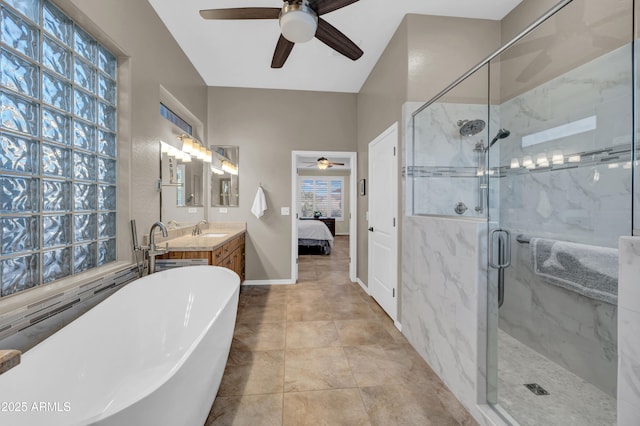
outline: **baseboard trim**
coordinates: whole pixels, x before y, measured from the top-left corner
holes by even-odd
[[[368,295],[370,295],[369,290],[368,288],[360,278],[356,278],[356,281],[361,287],[365,292]]]
[[[351,234],[347,233],[336,233],[336,236],[348,236]]]
[[[397,329],[401,332],[402,332],[402,325],[396,320],[394,320],[394,324]]]
[[[283,279],[279,280],[246,280],[241,284],[244,285],[288,285],[295,284],[295,282],[290,279]]]

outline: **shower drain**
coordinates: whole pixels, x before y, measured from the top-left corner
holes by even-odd
[[[539,385],[535,383],[532,383],[528,384],[524,384],[524,386],[528,388],[530,391],[536,395],[549,395],[549,392]]]

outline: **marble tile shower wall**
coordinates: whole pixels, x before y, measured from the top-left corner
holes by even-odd
[[[490,115],[491,120],[482,132],[471,136],[461,136],[457,121],[481,119],[488,123],[487,104],[464,104],[439,102],[431,105],[416,116],[413,125],[415,143],[411,142],[411,150],[406,161],[409,166],[407,173],[412,182],[412,190],[408,195],[413,205],[410,211],[415,215],[429,214],[468,217],[486,217],[486,211],[478,211],[474,208],[479,205],[477,169],[478,159],[474,149],[476,143],[488,144],[489,132],[498,129],[498,108],[492,107]],[[462,215],[458,215],[454,209],[458,202],[463,202],[469,209]]]
[[[124,270],[106,275],[66,291],[62,291],[47,298],[46,300],[28,305],[16,310],[0,315],[0,347],[25,351],[36,345],[61,328],[105,299],[123,286],[137,279],[136,267],[131,267]]]
[[[561,170],[541,169],[517,173],[509,169],[501,180],[500,197],[500,226],[513,232],[512,267],[506,270],[505,302],[500,311],[500,327],[522,342],[611,395],[616,394],[617,344],[617,306],[591,299],[544,282],[533,271],[531,246],[515,242],[515,236],[520,234],[615,248],[621,235],[629,235],[631,230],[631,159],[628,152],[611,161]],[[501,142],[500,165],[507,166],[516,158],[521,165],[525,156],[531,157],[534,162],[542,155],[552,163],[552,155],[560,152],[565,156],[582,152],[622,146],[630,152],[632,121],[630,47],[626,46],[603,56],[541,86],[504,103],[500,107],[501,125],[511,131],[511,136]],[[595,130],[527,147],[522,147],[522,137],[594,115],[597,125]],[[582,155],[581,162],[590,161],[593,157]]]
[[[619,293],[620,299],[618,315],[619,329],[619,356],[617,396],[618,408],[618,426],[636,426],[640,417],[640,338],[640,289],[638,278],[640,274],[640,237],[622,237],[620,241],[620,282]]]
[[[616,389],[617,361],[617,306],[591,299],[574,292],[546,283],[534,272],[530,245],[517,243],[512,234],[512,266],[505,270],[505,302],[500,309],[499,327],[526,345],[610,395],[615,397]]]
[[[477,407],[477,401],[482,399],[479,395],[483,393],[486,370],[484,354],[479,353],[479,342],[486,341],[486,325],[479,322],[481,305],[486,299],[486,260],[482,253],[482,247],[486,238],[486,226],[483,222],[435,217],[415,217],[405,217],[403,224],[402,272],[403,276],[402,307],[402,331],[412,345],[476,419],[480,421],[482,416]]]
[[[632,128],[632,89],[631,46],[624,46],[500,105],[501,126],[511,130],[510,137],[501,141],[500,164],[508,167],[513,159],[519,159],[521,165],[524,156],[530,156],[534,162],[543,154],[551,164],[553,154],[560,152],[564,155],[620,146],[630,151]],[[630,235],[631,225],[631,157],[627,155],[616,160],[596,165],[585,166],[559,171],[544,170],[521,174],[508,174],[503,180],[500,196],[501,223],[509,229],[532,233],[536,236],[558,237],[575,242],[617,248],[619,235]],[[595,130],[523,148],[521,137],[593,116],[598,126]],[[581,162],[589,161],[591,157],[582,156]]]

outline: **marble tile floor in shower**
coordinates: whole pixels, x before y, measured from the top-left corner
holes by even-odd
[[[205,425],[386,425],[477,425],[475,421],[395,327],[390,319],[373,300],[355,283],[350,282],[348,276],[348,238],[338,236],[331,256],[300,256],[299,281],[297,285],[267,286],[245,286],[241,288],[239,311],[231,351],[217,397]]]
[[[499,383],[498,400],[500,405],[523,426],[545,425],[552,426],[616,426],[616,400],[612,397],[518,341],[500,329],[498,336],[499,352]],[[525,387],[525,383],[536,383],[548,391],[549,395],[536,395]]]

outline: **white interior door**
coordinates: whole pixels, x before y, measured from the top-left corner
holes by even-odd
[[[393,320],[397,320],[397,227],[397,207],[398,203],[397,190],[398,167],[397,162],[397,145],[398,137],[397,122],[369,144],[369,165],[368,231],[368,287],[371,295]]]

